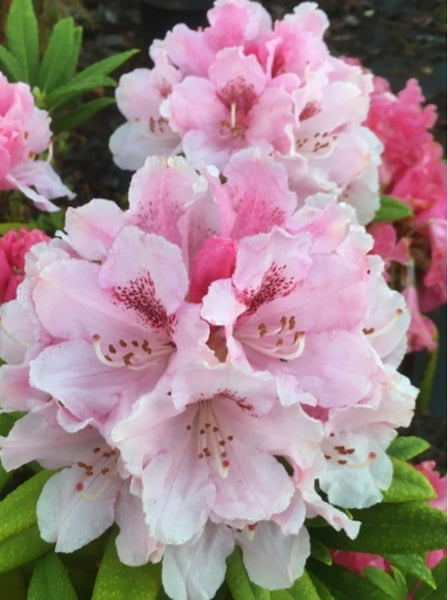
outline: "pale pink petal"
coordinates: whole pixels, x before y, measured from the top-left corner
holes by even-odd
[[[167,546],[164,552],[162,572],[162,580],[165,591],[172,598],[179,600],[209,600],[213,598],[218,588],[224,580],[226,569],[225,559],[232,551],[234,544],[231,532],[225,526],[217,526],[207,523],[199,539],[191,541],[179,546]]]
[[[68,553],[79,549],[98,537],[114,522],[114,506],[115,500],[122,483],[119,478],[111,479],[99,474],[90,477],[86,476],[84,470],[79,467],[72,467],[63,470],[50,478],[45,485],[37,503],[37,515],[40,534],[45,541],[56,543],[55,551]]]
[[[256,527],[253,539],[249,540],[242,535],[238,536],[239,543],[242,547],[244,564],[251,580],[258,585],[268,589],[278,589],[289,588],[302,573],[307,559],[310,553],[310,544],[308,531],[304,526],[297,535],[285,535],[277,524],[266,522],[259,522]]]

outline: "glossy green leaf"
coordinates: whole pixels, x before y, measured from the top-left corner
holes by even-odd
[[[35,509],[37,500],[45,483],[53,473],[49,471],[44,470],[32,477],[13,491],[5,498],[0,503],[0,540],[4,540],[18,533],[27,529],[36,523],[36,513]]]
[[[81,123],[90,118],[105,107],[115,104],[115,98],[106,97],[90,101],[82,104],[79,107],[72,110],[65,115],[59,117],[54,115],[52,123],[52,129],[54,133],[59,133],[59,132],[73,129]]]
[[[54,27],[42,60],[39,73],[39,88],[46,93],[50,92],[59,86],[67,82],[73,69],[73,64],[74,60],[73,56],[76,52],[75,35],[75,27],[72,18],[68,17],[59,21]]]
[[[380,200],[380,207],[375,214],[372,222],[393,222],[405,218],[413,216],[413,210],[401,201],[393,197],[385,195],[381,195]]]
[[[7,20],[6,33],[7,42],[10,53],[16,58],[21,67],[23,76],[22,80],[28,83],[33,87],[37,80],[39,53],[39,47],[38,26],[36,17],[31,0],[13,0],[10,7]]]
[[[42,540],[36,523],[29,528],[0,542],[0,573],[4,573],[35,559],[47,553],[52,547],[52,545]]]
[[[316,528],[312,533],[329,547],[359,552],[365,552],[383,555],[388,554],[414,554],[434,549],[444,548],[446,544],[446,515],[430,506],[425,502],[407,502],[395,504],[382,503],[368,509],[352,511],[354,518],[362,522],[360,532],[355,540],[351,540],[342,532],[337,532],[330,527],[324,528]]]
[[[112,534],[109,539],[107,545],[95,583],[92,600],[156,600],[161,584],[161,569],[160,564],[149,564],[139,567],[130,567],[123,564],[119,561],[115,545],[115,534]]]
[[[226,582],[234,600],[270,600],[270,594],[268,590],[265,590],[254,584],[250,581],[243,563],[240,549],[236,548],[232,554],[227,559],[227,563]]]
[[[29,586],[27,600],[77,600],[76,594],[64,565],[58,556],[52,553],[44,556],[37,562],[32,575]]]
[[[385,600],[389,598],[395,600],[402,600],[394,580],[389,574],[382,570],[372,566],[363,568],[362,572],[366,579],[383,592]]]
[[[315,588],[318,593],[321,600],[335,600],[335,597],[325,584],[312,573],[309,573],[310,576]]]
[[[331,554],[327,547],[323,544],[315,537],[311,537],[311,556],[315,559],[328,565],[332,565],[332,559]]]
[[[310,561],[310,568],[314,574],[324,583],[337,600],[390,600],[389,596],[385,596],[382,590],[363,577],[358,576],[346,569],[334,564],[329,566],[314,561]]]
[[[19,81],[23,81],[25,78],[25,74],[23,68],[19,62],[4,46],[0,45],[0,69],[7,77],[11,82]]]
[[[436,497],[435,491],[425,476],[418,471],[412,466],[401,460],[392,457],[393,468],[394,470],[392,483],[388,490],[383,493],[383,501],[387,503],[394,503],[411,501],[426,500]]]
[[[423,583],[418,589],[414,597],[414,600],[446,600],[447,596],[447,559],[445,558],[438,563],[438,564],[432,571],[436,585],[436,589],[431,589]]]
[[[322,600],[309,574],[305,571],[299,579],[297,579],[289,591],[294,600],[300,600],[304,598],[308,600]]]
[[[414,436],[401,436],[394,439],[387,449],[388,454],[403,461],[408,461],[418,455],[427,450],[431,445],[424,439]]]
[[[1,594],[0,596],[2,600],[26,600],[26,587],[20,570],[15,569],[6,573],[0,574],[0,586]]]
[[[425,560],[425,555],[413,554],[387,554],[383,556],[387,561],[396,566],[402,571],[424,581],[428,585],[433,588],[435,588],[435,582],[431,571],[427,566]]]

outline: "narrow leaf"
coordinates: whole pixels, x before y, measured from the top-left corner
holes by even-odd
[[[66,81],[68,81],[74,77],[76,70],[78,64],[82,41],[83,31],[82,27],[76,26],[73,31],[73,39],[72,50],[70,60],[66,67]]]
[[[290,592],[294,600],[300,600],[304,598],[308,600],[321,600],[320,596],[309,574],[305,571],[300,578],[296,580],[292,587],[290,588]]]
[[[76,50],[74,39],[74,26],[73,19],[69,17],[59,21],[54,27],[41,63],[39,74],[39,88],[45,92],[49,92],[53,90],[58,86],[68,81],[70,76],[70,72],[73,62],[73,54]]]
[[[436,583],[436,589],[430,589],[424,584],[421,585],[414,596],[414,600],[446,600],[447,596],[447,560],[445,557],[433,570],[433,576]]]
[[[105,553],[95,583],[92,600],[133,600],[156,600],[161,584],[160,565],[149,564],[139,567],[130,567],[121,563],[118,558],[115,546],[115,533],[109,538]]]
[[[439,352],[438,335],[436,329],[435,338],[436,346],[434,350],[428,354],[428,357],[419,386],[419,393],[416,402],[416,410],[417,414],[422,414],[425,410],[430,399],[434,378],[438,361]]]
[[[405,462],[392,457],[393,468],[394,470],[392,483],[388,490],[383,493],[383,502],[390,503],[424,500],[432,499],[436,496],[435,491],[425,476],[423,475],[412,466]]]
[[[240,549],[236,548],[232,554],[227,559],[227,563],[226,582],[234,600],[270,600],[270,595],[269,591],[265,590],[254,584],[249,580],[242,558]]]
[[[414,554],[434,549],[444,548],[446,544],[446,515],[442,512],[429,506],[426,502],[405,502],[407,503],[390,504],[384,503],[376,505],[368,509],[352,511],[354,518],[362,522],[360,532],[355,540],[351,540],[342,532],[337,532],[331,528],[316,528],[313,533],[325,544],[331,548],[378,554]]]
[[[37,500],[45,483],[53,473],[49,471],[44,470],[32,477],[13,491],[4,499],[0,503],[0,540],[4,540],[18,533],[27,529],[31,526],[36,523],[36,511],[35,509]]]
[[[327,547],[323,544],[315,537],[311,537],[311,556],[315,559],[328,565],[332,565],[332,559],[331,554]]]
[[[0,542],[0,573],[5,573],[16,567],[20,566],[45,554],[52,548],[52,545],[42,540],[36,523],[29,528],[11,537]]]
[[[426,566],[424,555],[412,554],[387,554],[383,556],[387,561],[396,566],[402,571],[422,580],[430,587],[434,589],[436,586],[431,570]]]
[[[385,595],[385,598],[391,598],[399,600],[397,587],[393,578],[384,571],[375,567],[366,567],[362,569],[363,575],[376,587],[383,591]]]
[[[69,112],[68,114],[59,117],[56,115],[53,116],[52,127],[52,131],[56,134],[60,132],[73,129],[81,123],[90,118],[105,107],[115,104],[115,98],[106,97],[90,101]]]
[[[381,590],[366,579],[358,576],[346,569],[334,564],[330,566],[310,561],[310,568],[324,583],[334,595],[336,599],[353,600],[367,599],[370,600],[387,600],[382,590]]]
[[[33,87],[37,80],[39,51],[38,25],[31,0],[13,0],[8,15],[6,30],[6,37],[8,46],[11,53],[17,60],[22,67],[24,76],[23,81],[28,83]]]
[[[0,45],[0,70],[6,75],[10,82],[25,81],[26,79],[26,75],[23,68],[19,62],[4,46]]]
[[[54,554],[48,554],[40,559],[36,564],[29,584],[27,600],[77,600],[77,597],[65,567],[61,560]]]
[[[380,200],[380,207],[377,211],[372,222],[393,222],[404,218],[411,217],[413,213],[412,209],[401,201],[393,197],[385,195],[381,195]]]
[[[87,78],[102,76],[108,75],[132,56],[140,51],[137,49],[132,49],[114,55],[101,60],[89,66],[77,75],[77,79],[80,81]]]
[[[396,587],[399,600],[408,600],[408,585],[406,580],[400,570],[393,566],[391,566],[391,570],[392,574]]]
[[[318,594],[319,594],[320,600],[335,600],[335,596],[329,590],[326,585],[312,573],[309,574]]]
[[[408,461],[428,449],[431,445],[425,440],[415,436],[401,436],[396,438],[390,445],[387,451],[388,454],[403,461]]]
[[[57,88],[45,97],[45,107],[49,110],[53,111],[56,109],[82,95],[84,92],[102,87],[111,87],[116,85],[115,81],[111,78],[107,77],[94,77],[80,81],[75,77],[72,81]]]

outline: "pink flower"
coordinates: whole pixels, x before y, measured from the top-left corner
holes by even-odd
[[[0,303],[9,301],[16,297],[16,291],[18,286],[24,278],[25,255],[29,250],[31,246],[39,242],[49,240],[48,236],[42,231],[37,229],[29,230],[22,228],[18,231],[11,230],[0,238]]]
[[[123,77],[117,92],[119,107],[129,122],[118,129],[111,139],[112,149],[120,166],[135,168],[143,165],[145,155],[158,152],[166,154],[169,148],[166,142],[175,133],[180,147],[171,147],[172,152],[182,151],[195,166],[213,165],[224,171],[233,154],[244,149],[256,149],[263,156],[271,155],[287,167],[290,187],[296,194],[299,205],[303,205],[307,197],[318,192],[332,193],[355,206],[361,223],[371,220],[378,206],[378,169],[381,146],[371,131],[361,125],[367,116],[372,77],[359,69],[331,56],[323,38],[329,20],[313,3],[305,2],[272,26],[269,16],[259,4],[245,0],[218,0],[208,14],[210,25],[202,30],[193,31],[179,24],[161,41],[154,42],[149,51],[156,66],[151,70],[138,70]],[[165,100],[161,102],[160,86],[152,84],[168,71]],[[151,122],[160,133],[148,131],[147,121],[149,113]]]
[[[37,207],[42,210],[53,211],[59,209],[49,200],[57,197],[66,196],[70,198],[75,197],[63,184],[48,162],[41,160],[36,160],[36,156],[49,149],[51,134],[49,126],[50,118],[47,112],[36,107],[29,86],[23,83],[9,83],[4,75],[0,72],[0,190],[19,190],[34,202]]]
[[[375,78],[375,88],[371,97],[372,101],[366,123],[378,136],[384,145],[380,175],[381,184],[383,191],[407,204],[414,212],[414,217],[398,222],[395,227],[398,241],[396,249],[387,251],[379,245],[375,248],[385,259],[404,264],[408,270],[407,280],[398,284],[398,289],[402,290],[411,284],[417,287],[417,298],[413,300],[414,332],[419,328],[418,322],[428,324],[428,319],[418,313],[427,312],[445,303],[447,298],[446,251],[447,222],[446,217],[446,165],[442,162],[443,151],[440,145],[435,142],[430,131],[436,120],[435,106],[430,105],[423,107],[424,98],[417,81],[413,79],[408,81],[404,90],[395,95],[390,90],[389,84],[381,78]],[[414,336],[410,343],[410,351],[425,347],[432,349],[434,345],[426,335],[427,343],[421,334],[419,342]],[[384,229],[384,225],[373,225],[370,230],[375,237]],[[408,259],[399,258],[396,251],[400,248],[405,250]],[[396,285],[396,280],[390,283]]]
[[[390,482],[392,467],[385,450],[399,426],[409,423],[417,390],[395,370],[403,355],[409,317],[402,295],[389,289],[383,277],[381,258],[368,255],[373,241],[354,217],[354,210],[329,195],[315,194],[299,209],[284,166],[253,148],[236,153],[225,166],[223,178],[210,166],[198,172],[183,157],[151,157],[133,177],[129,191],[129,210],[100,199],[67,212],[66,231],[60,238],[32,246],[25,260],[25,275],[15,299],[1,307],[0,356],[6,362],[0,369],[2,409],[25,412],[8,436],[0,439],[2,460],[7,469],[36,459],[47,467],[62,469],[47,482],[38,503],[38,521],[43,538],[55,542],[60,552],[80,548],[116,521],[121,529],[117,544],[120,559],[132,565],[163,559],[163,584],[172,597],[212,597],[224,578],[225,560],[235,545],[241,547],[247,571],[254,582],[270,589],[289,587],[302,572],[310,549],[305,519],[321,515],[333,527],[355,537],[360,526],[333,505],[364,507],[379,501]],[[211,566],[205,571],[196,569],[199,560]],[[327,493],[325,501],[316,490]]]

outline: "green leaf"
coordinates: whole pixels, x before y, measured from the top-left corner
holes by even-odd
[[[16,230],[17,231],[22,228],[28,229],[32,229],[33,225],[29,223],[25,223],[16,222],[12,223],[0,223],[0,235],[4,235],[5,234],[12,230]]]
[[[27,600],[77,600],[77,597],[65,567],[61,560],[54,554],[47,554],[37,562],[32,575],[29,586]]]
[[[119,561],[115,545],[115,539],[116,535],[112,534],[109,539],[106,549],[95,583],[92,600],[156,600],[161,584],[160,564],[155,565],[150,563],[140,567],[130,567],[123,564]]]
[[[414,596],[414,600],[446,600],[447,596],[447,560],[446,557],[439,562],[432,572],[437,588],[435,589],[430,589],[423,583]]]
[[[394,439],[387,449],[388,454],[403,461],[408,461],[418,455],[427,450],[431,445],[424,439],[414,436],[401,436]]]
[[[318,593],[321,600],[335,600],[335,598],[326,585],[312,573],[309,573],[310,576],[315,588]]]
[[[27,529],[36,523],[36,502],[46,481],[50,478],[53,473],[49,471],[44,470],[32,477],[13,491],[5,498],[0,503],[0,540],[4,540],[21,532]]]
[[[137,49],[132,49],[114,55],[101,60],[91,65],[82,71],[76,76],[79,81],[81,81],[88,78],[105,76],[111,73],[132,56],[140,51]]]
[[[396,586],[397,591],[397,595],[400,600],[407,600],[408,596],[408,587],[407,582],[400,570],[393,566],[391,566],[392,575]]]
[[[0,574],[22,565],[47,553],[53,546],[41,539],[37,524],[35,524],[19,533],[0,542]]]
[[[58,87],[45,97],[44,104],[47,110],[52,111],[77,98],[87,91],[102,87],[112,87],[116,85],[115,81],[111,78],[105,76],[103,77],[93,77],[86,79],[80,80],[76,77],[74,78],[68,83]]]
[[[234,600],[270,600],[270,594],[268,590],[265,590],[254,584],[250,581],[243,563],[240,549],[236,548],[232,554],[227,559],[227,563],[226,582]]]
[[[437,365],[439,353],[438,334],[436,329],[435,334],[435,340],[436,346],[434,350],[428,353],[428,357],[419,386],[419,393],[416,402],[416,410],[417,414],[422,414],[425,410],[430,399],[433,383]]]
[[[391,222],[413,216],[413,210],[401,201],[393,197],[385,195],[381,195],[380,200],[380,207],[375,214],[372,222]]]
[[[411,501],[426,500],[436,497],[435,491],[425,476],[423,475],[412,466],[401,460],[392,457],[392,462],[394,471],[392,483],[388,490],[383,493],[383,502],[390,503],[395,503]]]
[[[395,600],[402,600],[399,596],[396,584],[393,578],[388,574],[384,571],[375,567],[366,567],[362,569],[363,576],[376,587],[383,591],[385,595],[384,598],[391,598]]]
[[[22,67],[18,61],[4,46],[0,45],[0,69],[8,78],[11,82],[16,81],[25,81],[25,74]]]
[[[301,600],[306,598],[308,600],[322,600],[310,576],[305,570],[301,577],[297,579],[289,591],[294,600]]]
[[[313,532],[323,543],[332,548],[379,554],[413,554],[446,547],[446,515],[442,512],[429,506],[426,502],[406,502],[395,504],[381,503],[368,509],[352,511],[354,518],[362,522],[360,532],[355,540],[351,540],[342,532],[337,532],[330,528],[316,528]]]
[[[0,575],[0,587],[2,600],[26,600],[26,589],[20,570],[16,569]]]
[[[73,58],[77,51],[77,43],[75,43],[75,29],[72,17],[68,17],[59,21],[54,27],[41,63],[39,74],[39,89],[45,92],[50,92],[59,86],[69,81],[73,70],[73,62],[77,59]]]
[[[22,80],[29,83],[32,88],[37,80],[39,53],[38,25],[31,0],[13,0],[8,14],[6,30],[6,36],[8,47],[11,53],[22,67],[22,72],[24,76]]]
[[[327,547],[323,544],[315,537],[311,537],[311,556],[315,559],[328,565],[332,565],[332,559],[331,554]]]
[[[427,566],[425,562],[425,556],[416,554],[385,554],[384,557],[387,561],[396,566],[402,571],[411,575],[423,581],[432,588],[436,587],[434,579],[430,569]]]
[[[53,116],[52,125],[52,131],[56,134],[62,131],[71,130],[104,108],[111,105],[115,104],[115,98],[105,97],[84,103],[80,106],[67,114],[59,117],[56,115]]]
[[[66,70],[67,75],[65,79],[67,82],[75,76],[76,69],[78,64],[81,47],[83,33],[83,29],[79,26],[75,26],[73,32],[73,41],[71,54],[70,61],[67,65]]]
[[[312,571],[328,588],[338,600],[358,600],[362,599],[375,600],[387,600],[388,596],[384,595],[383,591],[366,579],[356,575],[350,571],[335,564],[329,566],[311,561],[309,567]]]

